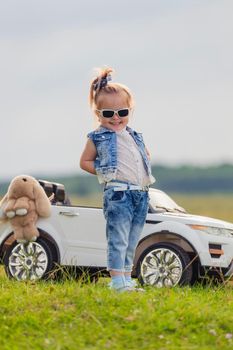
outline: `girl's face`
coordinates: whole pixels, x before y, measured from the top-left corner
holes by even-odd
[[[116,113],[110,118],[103,117],[101,112],[98,111],[99,110],[107,109],[108,110],[115,110],[113,111],[130,108],[128,101],[128,97],[126,93],[125,92],[121,92],[121,93],[104,94],[101,96],[99,96],[99,99],[97,107],[98,110],[96,111],[97,116],[101,125],[102,126],[108,129],[115,131],[120,131],[124,129],[128,123],[129,119],[129,115],[125,116],[126,117],[121,117]]]

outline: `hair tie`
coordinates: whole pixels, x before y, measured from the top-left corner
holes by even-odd
[[[112,79],[111,75],[109,73],[107,76],[103,77],[100,80],[99,78],[97,82],[93,84],[94,90],[94,91],[99,90],[105,87],[108,83],[108,81],[111,81]]]

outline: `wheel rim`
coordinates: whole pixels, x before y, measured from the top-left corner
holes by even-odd
[[[36,242],[30,242],[28,243],[20,243],[15,246],[11,253],[9,257],[9,261],[8,265],[10,273],[15,279],[20,280],[35,280],[39,279],[43,276],[46,271],[48,264],[48,258],[45,250],[42,246]]]
[[[181,278],[183,271],[182,261],[178,255],[174,251],[167,248],[157,248],[148,253],[144,258],[141,265],[141,276],[145,284],[152,285],[158,287],[170,287],[174,286],[178,284]]]

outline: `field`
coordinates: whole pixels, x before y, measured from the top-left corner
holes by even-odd
[[[184,207],[188,212],[199,215],[203,215],[212,217],[232,222],[233,224],[233,193],[225,194],[212,193],[214,194],[203,195],[199,194],[190,195],[172,194],[172,198],[180,205]]]
[[[168,193],[178,204],[186,209],[190,213],[200,215],[208,216],[228,221],[233,222],[233,193],[225,194],[218,193],[206,194],[194,194],[190,195],[177,193]],[[101,206],[102,200],[102,195],[95,195],[97,196],[85,197],[72,197],[71,199],[73,204],[80,205],[86,205]]]
[[[154,289],[148,286],[143,293],[136,292],[118,294],[107,289],[108,279],[103,277],[95,284],[74,280],[69,276],[65,276],[61,282],[23,282],[10,281],[6,278],[2,267],[0,271],[0,342],[0,350],[43,349],[59,350],[88,349],[94,350],[101,349],[140,349],[183,350],[229,349],[233,349],[233,292],[231,284],[220,286],[211,285],[168,289]],[[182,206],[192,213],[211,216],[233,222],[233,195],[225,195],[215,194],[207,196],[201,195],[190,196],[175,194],[171,196]],[[92,204],[100,204],[100,198],[92,199]],[[76,199],[79,205],[82,199]],[[83,198],[83,204],[89,204]]]

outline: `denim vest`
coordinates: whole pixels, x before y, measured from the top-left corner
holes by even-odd
[[[103,127],[99,127],[96,131],[90,132],[87,136],[92,140],[95,145],[97,152],[97,156],[94,162],[95,169],[100,183],[108,182],[116,178],[117,168],[117,142],[116,135],[115,131]],[[127,126],[126,129],[130,134],[132,136],[138,147],[143,159],[145,168],[150,179],[152,184],[155,180],[151,173],[151,169],[150,162],[147,155],[143,139],[142,134],[135,131]]]

